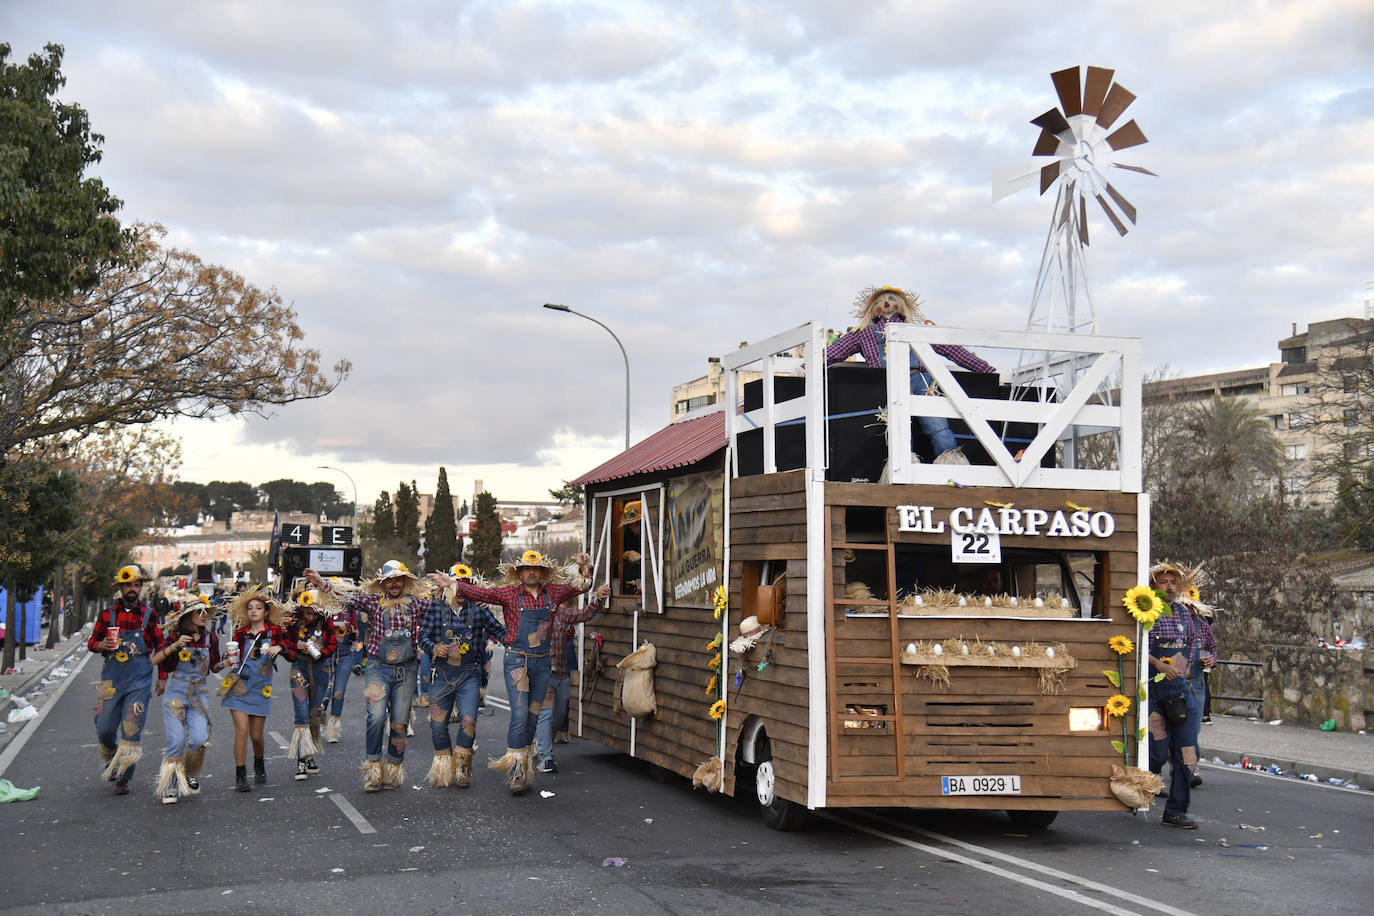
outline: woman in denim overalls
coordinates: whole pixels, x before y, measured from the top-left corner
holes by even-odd
[[[154,669],[149,655],[162,635],[151,606],[140,602],[145,576],[137,566],[126,566],[117,571],[116,584],[121,593],[120,600],[96,618],[87,648],[104,656],[101,679],[97,685],[98,702],[94,710],[99,749],[106,765],[102,776],[115,783],[115,794],[127,794],[136,762],[141,758],[141,738],[152,687]]]
[[[296,761],[295,780],[303,780],[320,772],[315,757],[322,752],[321,728],[337,644],[333,625],[322,613],[323,594],[315,590],[305,590],[298,595],[288,629],[297,655],[289,671],[294,717],[294,728],[286,756]]]
[[[451,587],[444,594],[445,603],[435,603],[426,616],[420,631],[420,646],[434,657],[429,694],[429,716],[435,757],[427,778],[433,787],[469,787],[471,779],[471,761],[475,739],[477,709],[479,705],[485,646],[490,639],[500,640],[505,637],[505,628],[486,607],[461,599]],[[457,563],[450,571],[455,578],[471,578],[471,569]],[[456,717],[460,725],[455,748],[450,738],[449,724]]]
[[[222,705],[231,711],[235,728],[236,792],[250,791],[246,776],[247,744],[251,738],[254,751],[254,783],[266,783],[264,725],[271,708],[272,680],[277,656],[284,653],[289,661],[294,657],[286,631],[281,625],[285,612],[284,606],[268,593],[258,589],[250,589],[235,597],[230,604],[230,620],[234,628],[228,661],[231,673],[221,681]]]
[[[176,803],[179,797],[196,794],[200,791],[198,777],[210,735],[205,684],[208,673],[222,668],[217,641],[208,630],[212,608],[202,596],[186,596],[184,606],[169,613],[166,621],[167,633],[162,644],[152,658],[166,677],[163,692],[163,723],[165,738],[165,749],[155,791],[165,804]]]

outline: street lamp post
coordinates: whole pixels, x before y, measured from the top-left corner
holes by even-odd
[[[610,328],[598,319],[572,309],[566,305],[546,303],[542,306],[545,308],[577,315],[593,322],[600,326],[609,333],[621,351],[625,366],[625,449],[628,450],[630,446],[630,372],[628,358],[624,347],[620,340]]]
[[[332,470],[342,474],[348,479],[353,488],[354,499],[353,501],[352,522],[354,530],[354,536],[357,537],[357,515],[358,497],[356,484],[348,473],[340,468],[332,466],[316,466],[320,469]]]

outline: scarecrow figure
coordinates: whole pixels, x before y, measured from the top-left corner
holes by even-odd
[[[182,797],[200,793],[199,776],[210,734],[205,683],[208,674],[223,667],[217,638],[210,633],[209,625],[214,608],[202,594],[176,595],[176,605],[167,613],[165,638],[151,658],[163,677],[163,724],[165,747],[155,791],[164,804],[174,804]]]
[[[886,366],[886,327],[893,323],[916,323],[934,325],[922,314],[916,293],[889,286],[864,289],[855,300],[859,321],[856,327],[826,348],[826,365],[842,361],[856,354],[862,355],[867,366],[882,367]],[[918,417],[919,425],[931,443],[936,464],[969,464],[957,445],[948,420],[942,417]],[[968,370],[983,373],[997,373],[995,368],[964,348],[951,345],[934,345],[935,352]],[[919,395],[929,394],[932,384],[931,375],[912,352],[910,363],[911,393]]]
[[[297,595],[287,629],[297,655],[291,666],[290,679],[294,717],[294,727],[287,756],[296,760],[295,780],[303,780],[320,772],[316,757],[324,752],[321,729],[329,694],[330,677],[337,649],[337,638],[335,626],[325,615],[326,594],[313,590],[304,590]]]

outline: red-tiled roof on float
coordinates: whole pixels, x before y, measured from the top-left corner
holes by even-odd
[[[724,411],[717,411],[703,416],[674,423],[664,428],[617,456],[570,482],[578,486],[629,477],[635,475],[686,466],[698,462],[726,445]]]

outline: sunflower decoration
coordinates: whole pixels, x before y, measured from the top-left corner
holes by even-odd
[[[706,688],[705,692],[709,695],[713,695],[716,693],[718,686],[718,677],[713,674]]]
[[[114,657],[117,662],[123,663],[128,661],[130,657],[129,653],[122,649],[116,652]]]
[[[1118,655],[1125,655],[1129,654],[1134,650],[1134,646],[1131,640],[1127,637],[1123,635],[1117,635],[1110,638],[1107,645]]]
[[[722,663],[722,653],[718,651],[707,664],[714,671],[719,671]]]
[[[722,585],[717,587],[713,594],[712,598],[714,610],[714,617],[717,621],[721,619],[728,604],[728,595],[724,586]]]
[[[532,549],[524,552],[521,559],[522,564],[537,566],[543,564],[543,556],[537,551]]]
[[[233,675],[227,676],[220,683],[221,688],[226,690],[232,687],[234,682]]]
[[[187,662],[191,660],[192,654],[190,650],[186,648],[182,648],[178,653],[178,659],[182,662]]]
[[[1196,585],[1190,585],[1187,589],[1185,593],[1187,599],[1192,602],[1200,602],[1200,593]]]
[[[1165,612],[1165,605],[1156,592],[1148,586],[1142,586],[1131,587],[1127,592],[1123,602],[1133,617],[1147,630],[1151,629],[1156,621]]]
[[[1106,711],[1110,716],[1119,718],[1124,716],[1131,708],[1131,700],[1127,697],[1118,693],[1109,698],[1106,704]]]
[[[264,698],[270,698],[272,694],[272,686],[269,684],[262,687],[261,692]]]
[[[456,563],[451,567],[450,572],[451,577],[458,579],[471,579],[473,576],[473,570],[467,565],[460,563]]]
[[[724,699],[716,701],[710,708],[709,714],[711,719],[716,720],[720,720],[724,715],[726,707],[726,703]]]
[[[312,590],[306,590],[301,593],[297,599],[297,604],[302,607],[313,607],[316,603],[316,598]]]
[[[706,650],[716,650],[720,648],[723,643],[723,634],[718,632],[714,639],[706,645]]]
[[[460,656],[468,653],[471,649],[471,645],[467,642],[463,642],[458,647]]]

